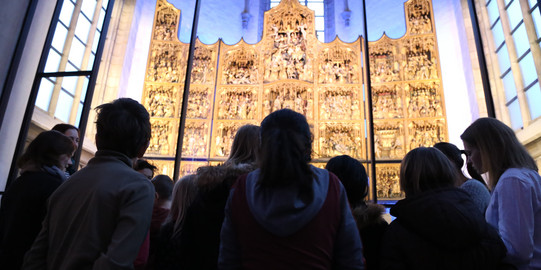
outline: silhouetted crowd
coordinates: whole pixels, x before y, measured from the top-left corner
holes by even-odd
[[[541,269],[541,180],[536,163],[519,141],[511,128],[494,118],[479,118],[462,133],[464,151],[449,143],[441,142],[431,147],[419,147],[408,152],[400,164],[400,187],[406,196],[389,209],[394,219],[389,225],[383,206],[368,201],[369,181],[367,173],[360,161],[346,155],[331,158],[323,169],[311,165],[312,136],[308,122],[303,115],[288,109],[278,110],[265,117],[260,126],[244,125],[235,134],[229,157],[222,165],[198,167],[197,172],[174,181],[168,176],[155,173],[158,168],[142,158],[149,145],[151,130],[149,114],[143,106],[132,99],[122,98],[97,107],[96,140],[97,152],[84,168],[75,171],[72,158],[79,142],[79,130],[74,126],[62,124],[39,134],[29,145],[19,160],[20,176],[8,186],[0,204],[0,269],[175,269],[423,269]]]

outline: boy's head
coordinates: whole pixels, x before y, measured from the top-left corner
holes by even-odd
[[[150,117],[147,111],[141,104],[134,100],[129,98],[121,98],[109,103],[103,104],[97,107],[97,118],[96,122],[97,128],[96,143],[98,150],[110,150],[122,153],[131,158],[142,157],[148,147],[151,134],[151,130]]]

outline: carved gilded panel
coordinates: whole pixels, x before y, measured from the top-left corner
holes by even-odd
[[[187,54],[187,46],[183,44],[153,42],[150,49],[147,69],[146,80],[148,82],[175,83],[182,83],[185,78],[185,66]]]
[[[418,82],[416,83],[407,83],[405,86],[406,100],[408,117],[412,118],[435,117],[443,117],[442,98],[439,82]]]
[[[378,199],[400,199],[404,197],[404,193],[400,189],[400,185],[399,181],[400,175],[400,164],[376,164],[376,177],[378,181],[376,185],[377,191],[377,195]]]
[[[151,118],[150,121],[152,130],[149,148],[148,148],[146,153],[149,155],[174,157],[175,155],[178,132],[179,119],[169,119]]]
[[[328,158],[340,155],[348,155],[355,158],[362,158],[363,146],[362,137],[363,139],[362,129],[364,128],[360,123],[348,122],[324,122],[319,124],[318,151],[317,153],[319,158]]]
[[[407,22],[409,30],[409,34],[428,34],[433,33],[433,26],[431,8],[431,2],[428,0],[414,0],[409,2],[407,6]]]
[[[255,120],[258,115],[258,99],[259,87],[244,87],[240,86],[236,87],[231,87],[222,87],[217,90],[217,99],[216,101],[217,119],[224,120]]]
[[[399,53],[398,46],[398,41],[389,39],[386,35],[379,40],[370,44],[369,43],[370,49],[370,75],[372,82],[376,84],[378,83],[400,81],[402,80],[401,73],[400,74],[402,57]]]
[[[374,140],[375,154],[377,159],[401,159],[405,154],[405,134],[402,121],[374,121]]]
[[[412,121],[408,126],[409,139],[408,146],[408,151],[415,148],[423,146],[425,147],[429,147],[433,146],[436,142],[446,141],[447,133],[446,128],[446,124],[444,119],[438,119],[434,120],[422,120]]]
[[[183,142],[182,149],[182,157],[204,158],[208,157],[209,146],[210,126],[209,122],[207,121],[187,120],[185,125]]]
[[[197,40],[196,45],[194,49],[193,64],[191,76],[191,84],[198,84],[213,85],[216,77],[216,71],[217,53],[218,43],[211,45],[206,45]]]
[[[313,98],[314,98],[313,91],[313,87],[311,84],[288,82],[283,83],[278,83],[264,86],[263,102],[262,106],[263,116],[264,117],[272,112],[285,108],[293,110],[306,116],[307,119],[313,119],[313,103],[314,105]]]
[[[260,83],[260,79],[261,75],[260,70],[260,54],[257,49],[257,45],[248,45],[243,40],[238,44],[230,46],[223,43],[221,45],[221,49],[220,70],[221,68],[220,74],[221,78],[220,83],[223,85],[235,85],[256,84]]]
[[[177,9],[172,5],[166,1],[162,0],[157,1],[153,32],[152,37],[153,40],[168,41],[177,41],[178,26],[180,19],[180,10]]]
[[[361,53],[360,44],[360,39],[350,45],[337,40],[331,43],[322,45],[324,48],[319,51],[318,58],[318,82],[321,84],[357,84],[361,83],[361,65],[360,61],[362,58],[359,54]]]
[[[373,115],[374,119],[395,119],[404,117],[403,104],[404,99],[403,96],[402,84],[387,84],[385,85],[379,85],[373,87]]]
[[[209,119],[211,114],[211,105],[213,101],[213,94],[214,90],[211,86],[203,85],[191,85],[190,89],[188,101],[188,105],[186,115],[187,119]],[[182,103],[182,97],[179,97],[180,103]],[[180,109],[179,111],[178,117],[180,117]]]
[[[143,98],[142,103],[147,109],[151,117],[163,117],[168,118],[177,116],[179,114],[179,110],[177,102],[180,98],[180,91],[181,93],[180,85],[176,84],[164,84],[146,83],[145,88],[143,92],[144,94]]]
[[[361,120],[362,98],[362,88],[353,86],[330,86],[319,89],[319,119],[324,120],[342,120],[346,119],[357,120]]]
[[[272,82],[278,80],[292,79],[313,82],[314,54],[313,48],[318,42],[315,36],[314,21],[314,12],[303,6],[295,0],[283,0],[279,6],[270,10],[265,13],[264,20],[263,46],[265,55],[264,60],[264,82]]]
[[[435,51],[435,36],[414,37],[405,39],[403,45],[403,51],[406,57],[403,66],[405,80],[421,80],[438,79],[438,66],[437,55]]]

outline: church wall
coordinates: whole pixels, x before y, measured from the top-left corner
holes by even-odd
[[[11,164],[17,141],[24,115],[21,108],[26,108],[30,92],[45,40],[47,32],[52,16],[55,7],[56,1],[43,1],[38,1],[37,7],[28,36],[27,41],[24,45],[24,51],[17,70],[15,79],[2,125],[0,131],[0,137],[3,141],[0,145],[0,192],[4,189]],[[11,42],[9,39],[1,39],[0,43]],[[18,18],[7,17],[7,21]],[[16,10],[13,14],[17,14]]]

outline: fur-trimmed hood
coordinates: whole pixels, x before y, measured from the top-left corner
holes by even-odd
[[[352,210],[352,213],[359,229],[360,230],[371,225],[375,225],[383,223],[387,223],[383,217],[385,210],[384,206],[378,204],[368,203],[364,205],[359,206]]]
[[[229,188],[234,184],[238,177],[242,175],[250,172],[256,169],[256,165],[249,163],[243,163],[245,164],[230,165],[226,165],[222,164],[215,166],[206,166],[198,168],[196,174],[196,184],[200,192],[209,192],[219,187],[225,186]]]

